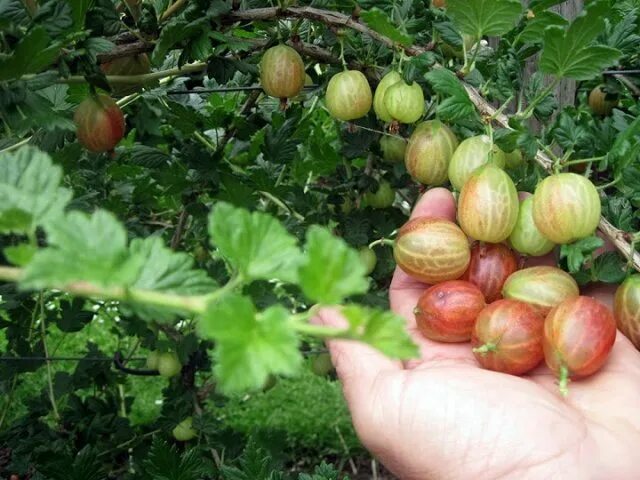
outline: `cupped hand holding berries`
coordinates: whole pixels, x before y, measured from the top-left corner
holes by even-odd
[[[391,308],[407,320],[408,329],[421,350],[421,359],[404,363],[391,360],[368,347],[355,342],[331,341],[329,347],[358,433],[365,446],[388,468],[403,480],[445,479],[502,479],[593,478],[638,479],[638,470],[634,455],[640,443],[640,354],[624,335],[619,334],[604,366],[594,375],[571,384],[571,394],[567,399],[559,395],[556,375],[543,364],[524,376],[513,376],[481,368],[468,344],[437,343],[419,335],[413,310],[426,287],[397,268],[390,290]],[[419,201],[412,217],[425,216],[441,217],[456,221],[455,200],[446,189],[432,189]],[[583,293],[611,306],[614,289],[596,287]],[[333,310],[323,310],[318,318],[321,323],[338,326],[343,320]],[[542,257],[538,263],[553,263]]]

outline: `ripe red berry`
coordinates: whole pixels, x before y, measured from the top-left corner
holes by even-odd
[[[518,258],[511,249],[501,244],[497,244],[475,243],[471,250],[471,259],[467,270],[461,279],[469,281],[478,287],[484,295],[487,302],[491,303],[498,299],[502,298],[502,288],[508,277],[518,269]]]
[[[614,344],[617,332],[615,319],[609,308],[600,302],[590,297],[581,296],[565,300],[553,309],[545,319],[543,344],[546,363],[552,371],[558,375],[560,390],[563,395],[567,395],[568,391],[567,385],[569,378],[576,378],[585,377],[593,374],[603,366]]]
[[[419,331],[427,338],[441,342],[465,342],[470,340],[473,327],[477,317],[486,304],[481,291],[474,285],[465,281],[454,280],[441,283],[428,289],[422,294],[414,311]]]
[[[77,137],[79,142],[90,151],[95,152],[106,152],[114,149],[114,148],[123,137],[125,132],[125,122],[123,113],[113,99],[106,95],[89,96],[78,107],[74,115],[74,119],[77,129]]]
[[[525,303],[513,300],[498,300],[481,311],[475,324],[471,340],[475,357],[483,368],[515,375],[521,375],[535,368],[544,358],[542,339],[544,323],[544,318],[540,315],[530,306]]]

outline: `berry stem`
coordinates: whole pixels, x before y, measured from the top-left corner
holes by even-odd
[[[560,367],[559,380],[558,384],[560,392],[563,397],[567,397],[569,392],[568,389],[569,377],[569,373],[568,369],[565,364]]]
[[[497,351],[497,345],[493,343],[485,343],[485,344],[479,347],[475,348],[472,349],[473,352],[478,354],[485,355],[488,353]]]

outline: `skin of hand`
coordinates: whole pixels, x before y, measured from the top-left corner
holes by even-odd
[[[389,359],[366,345],[342,340],[328,341],[329,349],[344,391],[356,430],[363,444],[400,480],[567,479],[637,480],[640,476],[640,468],[636,456],[640,447],[640,352],[619,332],[613,349],[605,365],[593,376],[570,383],[568,399],[559,394],[554,374],[543,364],[526,376],[518,377],[482,369],[476,362],[469,344],[442,344],[425,339],[417,331],[413,309],[426,286],[396,269],[390,289],[391,309],[406,319],[408,331],[421,350],[421,359],[404,362]],[[450,192],[444,189],[432,189],[416,205],[412,216],[436,216],[455,220],[456,211],[455,202]],[[324,309],[315,321],[324,325],[339,326],[346,322],[335,310]],[[583,288],[583,293],[612,305],[612,287]]]

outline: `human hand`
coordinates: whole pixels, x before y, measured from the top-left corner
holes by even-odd
[[[604,367],[593,376],[571,383],[568,399],[559,394],[555,376],[543,364],[523,378],[485,370],[479,367],[468,344],[443,344],[424,339],[417,330],[413,309],[426,286],[397,269],[390,288],[391,309],[406,319],[408,331],[421,350],[421,358],[404,363],[392,360],[364,345],[347,341],[330,341],[328,345],[350,409],[356,430],[364,445],[389,469],[402,480],[481,479],[610,479],[620,480],[640,478],[640,469],[634,456],[640,446],[640,354],[622,334],[618,333],[615,345]],[[455,221],[455,203],[451,193],[443,189],[433,189],[426,193],[415,208],[412,216],[439,216]],[[612,305],[612,288],[599,287],[583,292]],[[318,321],[328,325],[340,325],[343,321],[335,311],[323,310]]]

